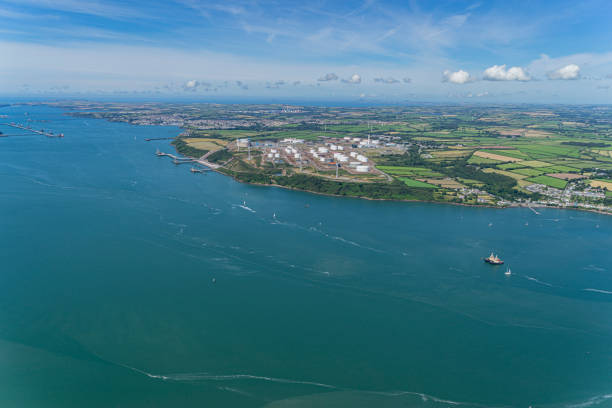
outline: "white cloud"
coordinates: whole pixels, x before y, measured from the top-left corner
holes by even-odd
[[[512,67],[506,70],[506,64],[502,65],[494,65],[488,68],[484,72],[483,79],[491,81],[527,81],[532,80],[530,76],[523,68],[519,67]]]
[[[327,74],[317,80],[322,82],[333,81],[338,80],[338,76],[334,73],[327,73]]]
[[[190,80],[186,82],[183,87],[186,91],[187,90],[195,91],[200,84],[197,80]]]
[[[454,72],[449,71],[451,70],[445,70],[443,73],[443,77],[442,82],[449,82],[457,84],[462,84],[473,81],[473,79],[468,72],[461,70]]]
[[[349,78],[351,79],[343,79],[342,82],[347,83],[356,84],[360,84],[362,80],[360,75],[356,74],[354,74]]]
[[[547,73],[547,77],[552,80],[575,80],[580,78],[580,67],[575,64],[570,64],[561,68]]]

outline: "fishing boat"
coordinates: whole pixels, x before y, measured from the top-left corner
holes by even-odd
[[[489,257],[483,259],[484,261],[484,262],[495,265],[500,265],[504,263],[505,262],[498,257],[498,256],[493,253],[491,253]]]
[[[512,273],[510,268],[508,266],[506,270],[504,273],[506,276],[511,276]]]

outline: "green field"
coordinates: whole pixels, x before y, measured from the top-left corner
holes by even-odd
[[[564,189],[567,184],[567,181],[548,176],[539,176],[535,177],[529,178],[526,180],[529,181],[533,183],[542,184],[555,188],[562,189]]]
[[[526,167],[547,167],[551,165],[552,164],[545,162],[536,160],[532,160],[530,161],[526,161],[520,162]]]
[[[504,170],[509,170],[522,168],[527,167],[521,163],[523,162],[516,162],[514,163],[507,163],[498,165],[497,168]]]
[[[384,172],[394,176],[407,176],[432,177],[439,177],[443,176],[442,174],[425,167],[396,166],[377,166],[377,168]]]
[[[542,167],[538,169],[543,170],[547,173],[576,173],[580,171],[579,169],[572,167],[561,165],[554,165],[556,166]]]
[[[438,187],[431,184],[408,178],[400,178],[400,180],[404,182],[407,186],[411,187],[428,188],[436,188]]]
[[[515,173],[528,176],[538,176],[543,174],[547,172],[540,169],[532,168],[523,168],[519,169],[515,169],[511,172]]]

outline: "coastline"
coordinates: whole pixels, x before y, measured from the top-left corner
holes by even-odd
[[[214,171],[230,177],[236,181],[245,184],[282,188],[287,190],[300,191],[308,193],[326,196],[342,198],[352,198],[369,200],[374,201],[386,201],[405,202],[420,203],[443,204],[468,207],[501,209],[523,207],[532,209],[539,208],[546,208],[583,211],[607,215],[612,215],[612,210],[604,210],[593,208],[589,208],[570,206],[550,205],[538,203],[526,203],[514,202],[504,205],[479,204],[461,203],[449,201],[442,201],[415,199],[381,198],[375,198],[366,196],[333,194],[287,186],[274,183],[259,183],[240,180],[232,174],[227,173],[223,171],[224,166],[210,162],[205,158],[217,151],[209,151],[205,155],[198,158],[184,154],[179,152],[176,146],[172,145],[177,154],[190,159]],[[121,122],[125,123],[125,121],[106,118],[99,118],[102,120]],[[134,124],[127,122],[133,125],[139,126],[139,124]],[[180,137],[180,133],[175,137]]]
[[[436,204],[480,208],[498,209],[521,208],[528,208],[532,209],[539,208],[545,208],[582,211],[607,215],[612,215],[612,212],[586,208],[555,206],[533,203],[534,204],[518,203],[512,203],[508,205],[496,206],[485,204],[478,204],[458,203],[447,201],[416,200],[406,199],[398,199],[376,198],[361,196],[353,196],[324,193],[310,190],[295,188],[274,183],[269,184],[248,182],[241,180],[230,174],[228,174],[220,170],[223,166],[189,156],[184,156],[195,160],[198,163],[208,167],[210,170],[231,178],[239,183],[262,187],[272,187],[281,188],[287,190],[303,192],[330,197],[360,199],[375,201],[405,202],[412,203],[419,203]],[[204,156],[211,155],[211,151]]]

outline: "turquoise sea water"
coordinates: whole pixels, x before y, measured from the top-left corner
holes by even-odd
[[[154,156],[155,150],[172,151],[168,141],[144,142],[145,137],[172,137],[180,131],[172,127],[148,127],[73,118],[45,107],[4,107],[1,122],[32,120],[32,126],[65,133],[63,140],[31,135],[0,125],[0,132],[23,135],[0,139],[0,407],[399,407],[490,406],[604,407],[612,404],[612,216],[544,208],[538,215],[528,209],[494,209],[334,198],[273,188],[244,185],[216,173],[191,175],[188,168]],[[513,269],[512,277],[481,261],[494,249]]]

